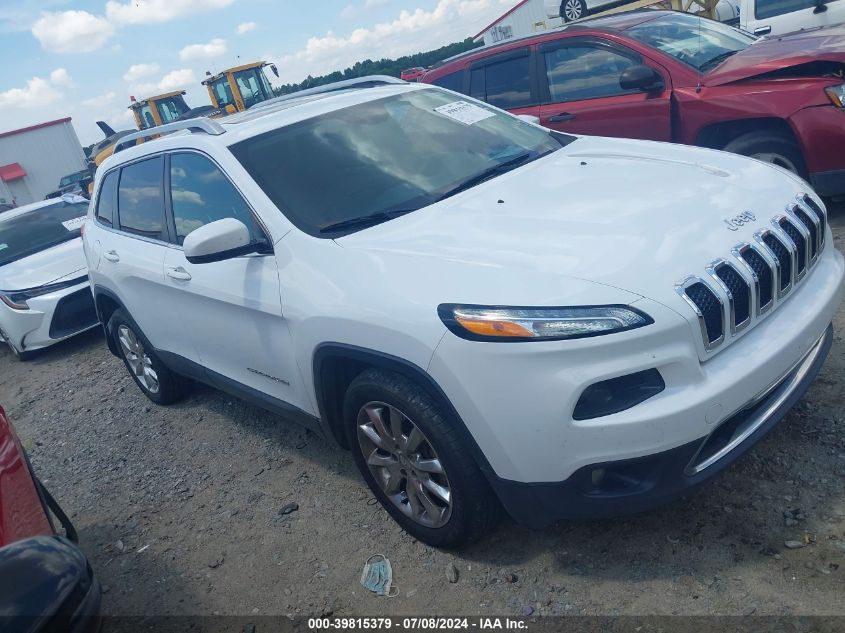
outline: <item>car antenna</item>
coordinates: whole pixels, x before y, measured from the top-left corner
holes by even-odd
[[[697,14],[698,20],[698,53],[701,54],[701,7]],[[701,79],[702,72],[700,67],[698,67],[698,82],[696,88],[696,93],[700,93],[702,88]]]

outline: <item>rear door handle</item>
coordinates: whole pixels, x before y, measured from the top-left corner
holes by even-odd
[[[120,258],[117,252],[113,250],[110,250],[103,253],[103,257],[107,260],[111,262],[116,263],[120,261]]]
[[[170,277],[177,280],[184,281],[188,281],[192,278],[190,273],[186,271],[183,267],[179,266],[174,268],[172,267],[167,269],[166,274]]]
[[[550,116],[548,120],[551,122],[560,122],[569,121],[575,119],[576,115],[568,112],[564,112],[556,115]]]
[[[762,26],[764,27],[759,27],[754,29],[753,33],[756,35],[760,36],[765,35],[771,33],[773,27],[769,26]]]

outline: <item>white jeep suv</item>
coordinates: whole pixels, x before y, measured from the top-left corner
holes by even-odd
[[[462,95],[431,86],[370,78],[278,100],[218,122],[201,119],[164,126],[157,133],[189,128],[118,152],[100,166],[84,240],[96,304],[109,343],[148,398],[163,405],[182,396],[191,379],[210,384],[285,415],[349,447],[366,481],[384,506],[409,534],[434,545],[455,545],[490,528],[504,509],[526,525],[541,526],[559,518],[597,516],[645,509],[679,496],[722,470],[757,442],[810,386],[832,343],[831,321],[843,294],[843,258],[833,247],[824,206],[805,182],[769,164],[726,153],[662,143],[560,135]]]

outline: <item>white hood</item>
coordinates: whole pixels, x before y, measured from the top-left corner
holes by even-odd
[[[81,238],[76,238],[10,263],[0,267],[0,290],[19,290],[33,288],[52,283],[76,276],[82,276],[87,268]]]
[[[583,279],[622,289],[656,300],[685,315],[689,310],[673,288],[688,275],[705,276],[705,266],[718,257],[729,258],[732,247],[743,241],[751,241],[754,231],[769,224],[801,190],[801,181],[770,165],[731,154],[671,144],[583,136],[557,152],[430,207],[337,240],[342,247],[420,256],[535,272]],[[757,219],[731,231],[725,222],[745,212],[752,212]],[[540,288],[535,305],[544,304]]]

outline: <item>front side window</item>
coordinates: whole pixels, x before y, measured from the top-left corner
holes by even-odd
[[[88,210],[88,202],[67,202],[63,201],[16,215],[4,220],[0,215],[0,266],[13,262],[79,237],[81,228]]]
[[[233,153],[277,207],[300,229],[315,236],[334,237],[367,227],[349,225],[367,216],[375,223],[403,213],[412,212],[557,149],[572,137],[555,135],[476,102],[460,101],[455,95],[432,87],[357,104],[255,136],[231,146]]]
[[[223,172],[208,158],[196,153],[178,153],[171,155],[170,165],[171,202],[178,245],[183,243],[185,237],[195,230],[206,224],[225,218],[234,218],[241,221],[249,228],[253,242],[263,238],[262,232],[256,223],[246,202]]]
[[[116,192],[119,172],[116,170],[109,173],[104,177],[97,200],[96,219],[104,224],[111,227],[114,223],[116,196]]]
[[[769,18],[805,9],[813,8],[819,5],[819,0],[755,0],[755,18],[760,19]],[[835,0],[827,0],[827,2],[831,2]]]
[[[530,57],[526,55],[509,59],[499,62],[488,64],[483,67],[485,100],[492,105],[505,109],[524,107],[532,104],[530,73]]]
[[[578,45],[557,48],[543,53],[551,100],[555,102],[571,101],[598,98],[638,91],[621,89],[619,81],[620,76],[625,69],[639,62],[618,52],[602,46]]]
[[[678,12],[645,22],[630,28],[626,31],[630,36],[701,71],[710,70],[732,55],[744,50],[756,40],[754,36],[722,23],[688,14]]]
[[[148,129],[156,126],[152,111],[148,102],[142,105],[137,107],[136,111],[138,115],[140,123],[140,129]]]
[[[223,77],[212,82],[211,87],[216,99],[218,103],[218,107],[222,107],[235,104],[234,99],[230,85],[226,76]]]
[[[118,193],[118,216],[121,230],[141,236],[162,240],[163,232],[164,206],[163,175],[163,157],[158,156],[125,166],[121,171]]]

